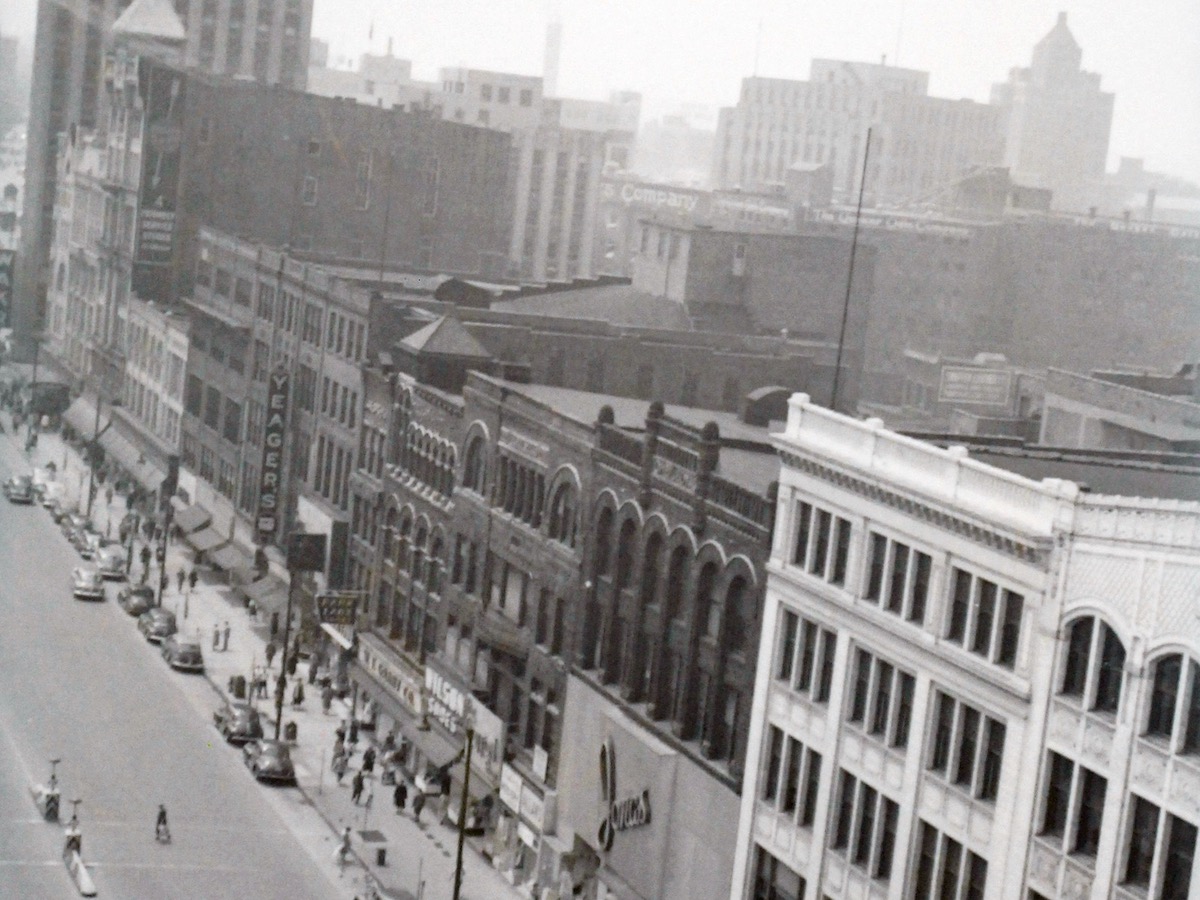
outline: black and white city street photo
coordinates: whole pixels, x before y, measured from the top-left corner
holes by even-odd
[[[851,0],[0,0],[0,900],[1143,900],[1200,900],[1200,4],[1193,0]]]

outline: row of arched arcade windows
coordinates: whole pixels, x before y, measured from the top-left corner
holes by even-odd
[[[1059,684],[1059,696],[1074,699],[1089,711],[1115,715],[1121,702],[1125,681],[1126,649],[1115,630],[1096,616],[1083,616],[1068,623],[1065,631],[1066,645]],[[1148,693],[1140,722],[1140,733],[1150,739],[1165,742],[1171,753],[1200,754],[1200,662],[1183,653],[1174,652],[1152,656],[1147,663]]]
[[[409,423],[404,435],[404,441],[400,450],[399,464],[402,470],[445,497],[451,496],[454,490],[457,453],[452,443],[416,423]]]
[[[416,518],[411,508],[388,507],[381,530],[379,551],[385,564],[381,569],[379,592],[376,598],[375,627],[387,628],[391,639],[401,641],[406,650],[428,652],[436,645],[436,606],[444,586],[446,544],[441,528],[431,528],[424,517]]]
[[[596,514],[588,596],[579,660],[584,669],[598,669],[601,681],[616,686],[629,702],[646,703],[648,715],[657,720],[670,720],[676,733],[685,740],[698,739],[710,757],[734,760],[737,730],[748,711],[749,685],[731,684],[725,678],[724,661],[732,654],[751,661],[755,607],[755,578],[748,562],[740,557],[727,562],[714,544],[694,550],[690,536],[642,526],[633,515],[624,517],[617,528],[615,511],[606,505]],[[713,652],[701,654],[704,644],[711,644]],[[600,599],[612,584],[607,604]]]

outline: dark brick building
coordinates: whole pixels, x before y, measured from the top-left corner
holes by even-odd
[[[512,194],[509,173],[510,139],[505,133],[439,119],[425,111],[388,110],[256,83],[215,78],[191,71],[182,90],[182,138],[173,283],[142,282],[142,295],[188,291],[195,261],[195,241],[200,227],[209,226],[275,247],[287,246],[323,257],[473,274],[501,273],[507,253]]]

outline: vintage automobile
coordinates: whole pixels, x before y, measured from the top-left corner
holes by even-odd
[[[75,598],[103,600],[105,596],[103,580],[98,570],[91,567],[76,567],[72,573],[72,579],[73,585],[72,594]]]
[[[229,744],[242,744],[262,738],[264,734],[261,718],[257,710],[245,703],[227,703],[213,713],[213,717],[215,725]]]
[[[173,669],[191,672],[201,672],[204,668],[204,664],[201,646],[195,638],[188,638],[176,633],[169,636],[162,641],[162,656]]]
[[[259,739],[247,743],[242,750],[245,763],[257,780],[293,784],[296,780],[295,771],[288,746],[281,741]]]
[[[176,619],[173,613],[160,607],[154,607],[142,613],[138,619],[138,628],[149,643],[160,643],[177,631]]]

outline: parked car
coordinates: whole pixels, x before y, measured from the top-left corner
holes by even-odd
[[[94,554],[97,536],[91,530],[89,525],[84,527],[74,529],[70,537],[70,542],[82,558],[90,560]]]
[[[77,507],[70,501],[65,498],[55,498],[46,507],[55,523],[61,525],[70,516],[77,512]]]
[[[118,592],[117,599],[118,604],[130,615],[139,617],[155,606],[155,596],[154,589],[146,585],[127,585]]]
[[[261,718],[257,710],[245,703],[227,703],[223,707],[215,711],[213,715],[215,725],[226,741],[232,744],[242,744],[262,738],[264,734]]]
[[[103,581],[98,570],[91,567],[77,567],[72,572],[73,589],[72,593],[73,597],[89,599],[103,600],[105,596]]]
[[[78,530],[85,530],[88,523],[87,518],[76,510],[63,517],[60,523],[60,528],[65,536],[70,539],[73,533]]]
[[[94,557],[102,576],[107,579],[114,580],[120,580],[125,577],[126,553],[125,549],[119,545],[109,544],[100,548]]]
[[[152,643],[159,643],[178,631],[174,614],[158,606],[147,610],[138,617],[138,627],[146,640]]]
[[[32,504],[34,500],[31,476],[26,475],[13,475],[4,483],[4,493],[10,502],[21,504]]]
[[[32,489],[35,497],[40,500],[46,485],[54,480],[55,472],[46,466],[45,468],[35,468],[32,477]]]
[[[257,780],[294,784],[296,780],[295,771],[288,746],[280,741],[259,739],[247,743],[243,748],[244,762]]]
[[[55,501],[61,502],[65,498],[66,492],[66,486],[60,482],[49,482],[44,485],[41,494],[41,503],[43,507],[48,507]]]
[[[162,656],[173,669],[184,671],[198,672],[204,669],[203,655],[199,642],[193,638],[188,638],[176,633],[171,635],[162,641]]]

